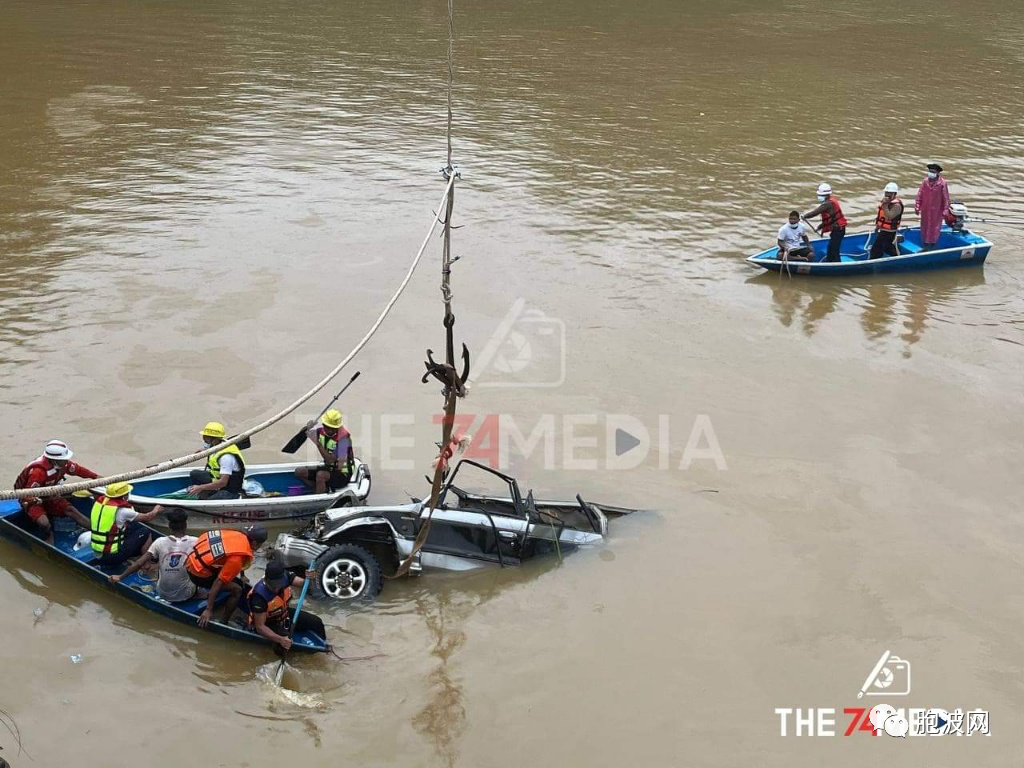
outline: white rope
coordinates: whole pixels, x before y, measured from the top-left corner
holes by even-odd
[[[270,427],[297,409],[320,391],[341,372],[377,331],[407,286],[440,219],[435,214],[431,225],[402,282],[367,333],[349,354],[327,375],[308,392],[274,416],[220,444],[206,450],[129,472],[116,475],[54,486],[0,491],[0,500],[59,496],[116,482],[131,480],[152,475],[185,465],[210,456],[227,446],[235,444]],[[457,176],[451,174],[437,209],[440,213]]]

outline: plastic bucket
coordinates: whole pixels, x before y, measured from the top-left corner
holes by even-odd
[[[293,485],[287,487],[287,496],[298,496],[303,495],[306,491],[305,485]]]

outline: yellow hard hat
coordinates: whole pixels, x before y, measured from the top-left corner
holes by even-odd
[[[124,482],[117,482],[107,485],[106,487],[104,495],[109,498],[115,498],[128,496],[133,489],[133,487],[130,483]]]
[[[326,427],[333,429],[340,428],[343,422],[343,416],[337,409],[330,409],[322,416],[322,424]]]
[[[220,438],[222,439],[226,437],[226,430],[223,424],[218,422],[208,422],[201,431],[201,436],[207,437]]]

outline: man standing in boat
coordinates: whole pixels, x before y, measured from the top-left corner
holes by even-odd
[[[875,221],[875,239],[870,250],[870,259],[877,259],[886,256],[900,256],[896,240],[905,204],[898,198],[899,190],[898,185],[894,182],[890,182],[884,188],[883,197],[880,202]]]
[[[295,470],[295,474],[304,485],[318,494],[328,493],[328,489],[339,490],[347,486],[350,481],[354,463],[354,452],[350,433],[343,426],[343,416],[337,409],[330,409],[323,414],[320,426],[311,425],[307,432],[307,437],[316,447],[324,464],[316,467],[301,467]]]
[[[244,572],[252,563],[255,551],[267,540],[267,530],[263,526],[253,525],[242,531],[227,529],[211,530],[200,535],[184,563],[189,578],[198,588],[209,589],[207,606],[197,620],[199,627],[205,627],[211,619],[218,595],[223,591],[229,594],[223,608],[221,623],[228,623],[245,589]]]
[[[931,250],[936,249],[942,224],[950,211],[950,199],[946,180],[941,177],[942,166],[936,163],[930,163],[926,166],[928,175],[923,180],[915,198],[915,213],[920,214],[920,223],[922,243],[922,250]]]
[[[235,445],[230,445],[208,457],[206,470],[192,470],[190,474],[191,485],[187,489],[188,493],[201,499],[236,499],[241,496],[245,473],[245,464],[241,450]],[[200,433],[204,443],[204,448],[209,448],[226,440],[226,430],[223,424],[218,422],[208,422]]]
[[[326,631],[322,620],[316,615],[306,611],[300,611],[293,627],[289,607],[293,587],[301,588],[305,579],[290,574],[278,560],[272,560],[267,563],[264,577],[247,593],[250,613],[249,622],[250,628],[269,640],[282,650],[288,651],[292,646],[291,633],[310,631],[326,642]],[[313,578],[313,572],[307,572],[306,578]]]
[[[813,252],[808,235],[808,226],[801,221],[799,212],[794,210],[789,213],[788,223],[783,225],[778,231],[778,259],[792,261],[810,261],[813,256]]]
[[[64,441],[52,440],[45,446],[43,454],[23,469],[14,483],[14,489],[45,487],[59,485],[67,475],[91,479],[99,477],[98,474],[71,460],[73,453]],[[64,498],[56,496],[41,498],[25,498],[20,500],[21,508],[38,528],[42,537],[49,543],[53,544],[52,518],[69,517],[86,529],[90,529],[90,521]]]
[[[820,231],[822,235],[829,235],[829,242],[825,262],[840,262],[841,241],[845,238],[847,221],[844,216],[838,200],[829,184],[824,182],[819,185],[817,190],[818,206],[801,217],[805,220],[821,215]]]

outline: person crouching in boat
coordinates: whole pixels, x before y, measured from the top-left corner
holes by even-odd
[[[827,247],[826,262],[839,262],[842,242],[846,232],[847,221],[843,213],[838,200],[829,184],[824,182],[817,187],[818,206],[801,217],[806,220],[817,216],[821,217],[820,231],[822,235],[829,235],[829,242]]]
[[[798,211],[794,210],[789,213],[788,223],[783,225],[778,231],[778,259],[793,261],[810,261],[813,255],[813,250],[807,233],[809,227],[800,221],[800,215]]]
[[[94,502],[91,512],[91,547],[98,557],[97,564],[105,566],[117,566],[142,554],[152,543],[152,535],[140,523],[149,522],[163,510],[158,504],[151,511],[144,513],[137,512],[127,498],[134,487],[125,481],[107,485],[104,493]]]
[[[158,569],[157,592],[161,598],[172,603],[188,601],[200,595],[200,590],[191,580],[185,568],[185,561],[198,539],[194,536],[187,535],[187,512],[179,508],[171,508],[166,513],[170,534],[156,539],[150,546],[147,552],[137,559],[120,575],[113,575],[108,578],[111,583],[116,584],[144,567],[156,564]]]
[[[299,612],[293,629],[289,604],[292,594],[292,587],[302,588],[304,578],[292,576],[279,561],[271,560],[266,567],[264,577],[249,591],[249,627],[278,646],[274,649],[289,650],[292,644],[290,633],[308,631],[326,641],[326,632],[322,620],[314,614],[304,611]],[[312,578],[312,572],[308,572],[305,577]]]
[[[354,451],[350,434],[343,426],[343,416],[337,409],[331,409],[324,413],[319,427],[312,426],[307,431],[307,438],[316,446],[324,464],[314,467],[301,467],[295,470],[296,477],[308,488],[321,495],[331,490],[339,490],[347,486],[350,481],[354,463]]]
[[[930,163],[926,166],[927,175],[921,184],[915,198],[915,213],[920,215],[922,250],[926,251],[936,249],[942,225],[950,213],[950,199],[946,180],[941,178],[942,166],[936,163]]]
[[[235,445],[230,445],[208,457],[206,470],[192,470],[190,474],[191,485],[187,489],[188,493],[201,499],[236,499],[241,496],[245,474],[245,463],[241,450]],[[206,449],[226,440],[226,431],[224,425],[218,422],[208,422],[200,433]]]
[[[884,187],[883,197],[880,202],[875,223],[875,239],[870,250],[870,259],[877,259],[886,256],[900,256],[896,239],[904,209],[904,205],[898,196],[899,192],[898,184],[891,182]]]
[[[267,540],[267,531],[263,526],[253,525],[242,531],[227,529],[211,530],[200,535],[185,562],[186,570],[190,579],[197,587],[209,589],[206,607],[197,620],[199,626],[204,627],[209,623],[218,595],[225,590],[229,595],[222,612],[222,623],[228,623],[247,585],[244,574],[245,569],[251,565],[255,551]]]
[[[90,479],[100,477],[97,473],[71,460],[73,453],[64,441],[52,440],[45,446],[43,454],[25,467],[19,474],[14,484],[14,489],[38,488],[58,485],[68,475]],[[70,517],[84,529],[90,529],[90,521],[64,498],[56,496],[44,497],[31,497],[20,500],[21,509],[38,528],[41,537],[51,544],[53,543],[52,518]]]

